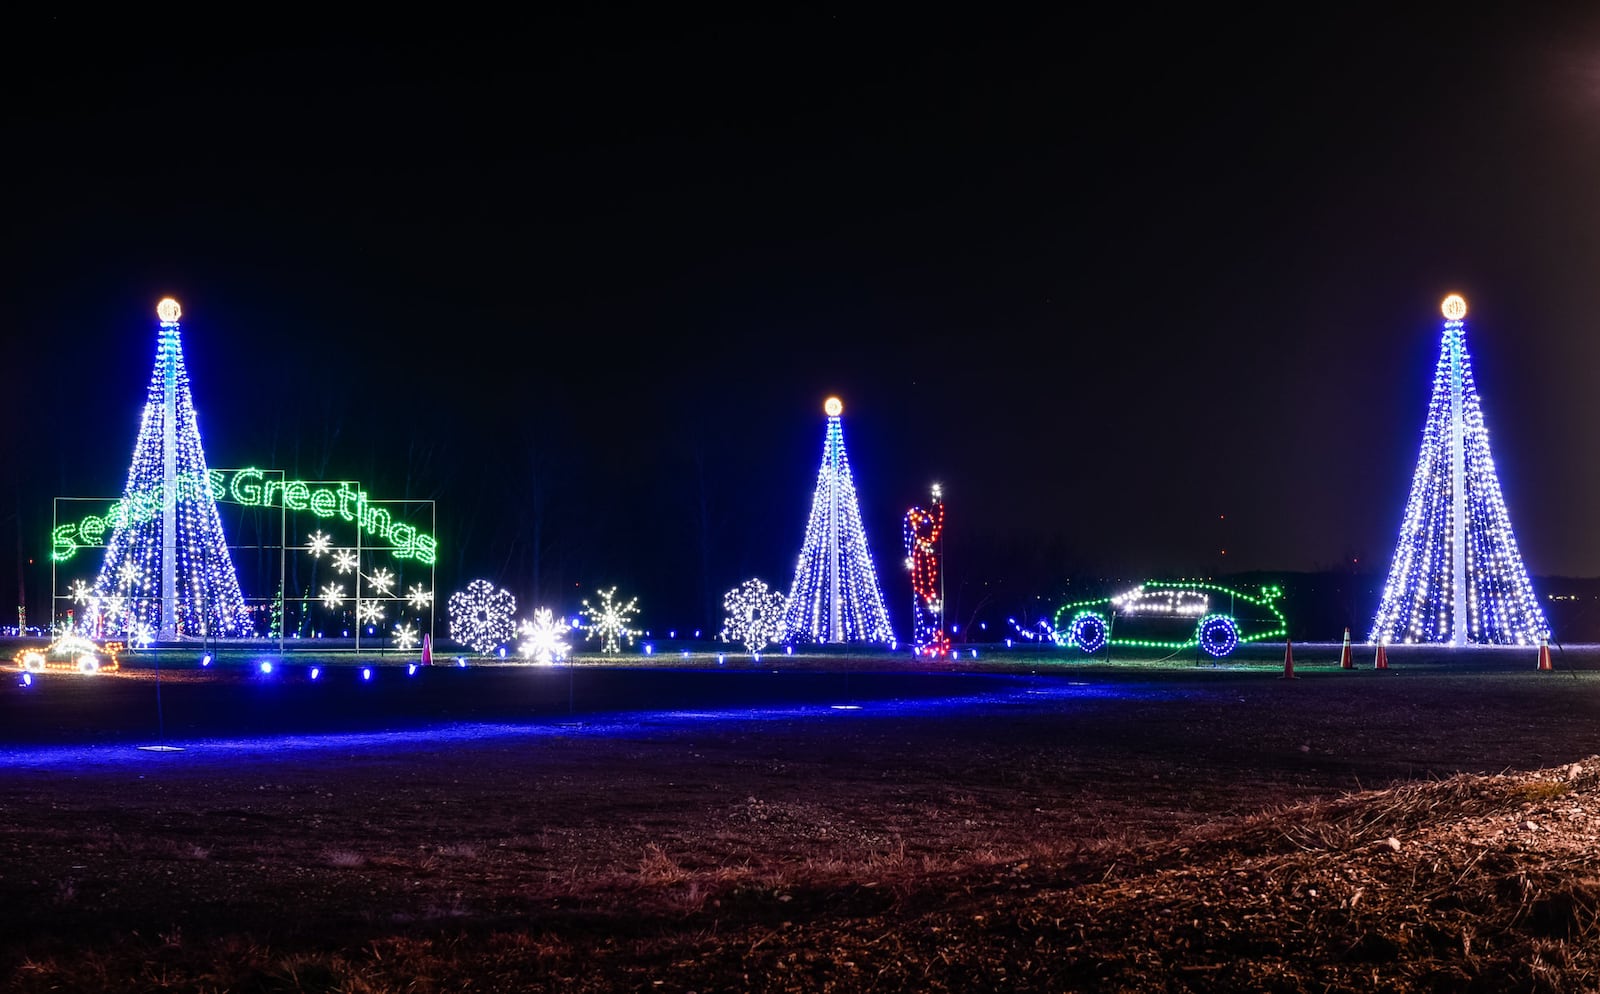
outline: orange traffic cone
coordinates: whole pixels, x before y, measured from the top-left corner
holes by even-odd
[[[1297,679],[1294,670],[1294,664],[1292,652],[1292,642],[1286,639],[1286,651],[1284,661],[1284,671],[1279,679]]]
[[[1374,666],[1374,670],[1387,670],[1389,667],[1388,663],[1385,643],[1380,641],[1377,647],[1376,652]]]
[[[1353,664],[1350,631],[1347,626],[1344,631],[1343,643],[1340,661],[1340,668],[1346,670],[1351,670],[1354,668]]]
[[[1540,671],[1551,671],[1553,668],[1549,650],[1547,637],[1541,637],[1541,642],[1539,647],[1538,662],[1537,669]]]
[[[422,644],[421,665],[433,665],[431,646],[431,635],[424,633]]]

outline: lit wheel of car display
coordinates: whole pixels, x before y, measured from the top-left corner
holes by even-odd
[[[1239,643],[1238,629],[1232,618],[1224,615],[1211,615],[1201,620],[1196,630],[1196,638],[1200,647],[1211,656],[1219,658],[1229,655],[1236,649]]]
[[[1106,645],[1108,634],[1107,622],[1100,614],[1087,612],[1077,616],[1072,622],[1069,631],[1070,642],[1086,654],[1094,654]]]

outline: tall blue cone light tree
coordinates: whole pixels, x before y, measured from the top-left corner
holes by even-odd
[[[1494,465],[1464,334],[1465,300],[1453,294],[1443,302],[1443,339],[1419,458],[1391,568],[1370,638],[1372,642],[1531,645],[1549,636],[1549,630],[1520,555]]]
[[[823,456],[803,545],[784,615],[784,640],[827,643],[863,642],[890,643],[894,641],[873,561],[869,551],[842,434],[842,403],[836,398],[829,398],[823,407],[828,417]]]
[[[111,532],[94,589],[106,612],[107,631],[132,632],[142,627],[162,639],[250,634],[248,617],[212,491],[181,347],[178,303],[168,297],[157,306],[160,328],[156,361],[123,495],[123,499],[106,523]]]

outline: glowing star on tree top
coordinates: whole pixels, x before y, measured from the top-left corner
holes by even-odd
[[[181,316],[181,308],[178,302],[174,298],[166,297],[159,302],[156,309],[160,322],[165,325],[176,324]]]
[[[839,417],[842,413],[842,403],[840,399],[836,397],[830,397],[825,401],[824,408],[825,412],[828,417]]]
[[[1441,302],[1441,311],[1446,320],[1457,321],[1463,320],[1467,311],[1466,301],[1460,294],[1450,294]]]

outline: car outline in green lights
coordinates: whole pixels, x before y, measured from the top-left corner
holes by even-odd
[[[1240,643],[1287,637],[1287,621],[1275,602],[1282,598],[1281,586],[1265,584],[1254,594],[1215,583],[1178,581],[1145,581],[1120,594],[1069,603],[1056,609],[1053,640],[1060,646],[1074,646],[1088,656],[1107,646],[1178,651],[1198,647],[1217,659],[1231,654]],[[1187,638],[1137,638],[1116,635],[1118,624],[1136,624],[1139,619],[1151,618],[1170,623],[1191,617],[1196,620]],[[1224,604],[1217,603],[1218,596],[1227,598]]]

